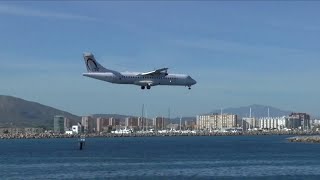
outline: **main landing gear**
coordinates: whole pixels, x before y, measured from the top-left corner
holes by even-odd
[[[191,86],[188,86],[188,89],[191,90]]]
[[[146,86],[147,89],[150,89],[152,87],[148,85],[149,86]],[[142,88],[144,91],[145,87],[145,86],[141,86],[141,90]]]

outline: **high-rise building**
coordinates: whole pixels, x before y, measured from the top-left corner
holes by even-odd
[[[244,131],[252,129],[257,128],[259,127],[257,121],[257,119],[252,117],[251,118],[249,117],[246,117],[242,118],[242,120],[241,125]]]
[[[166,129],[166,124],[167,126],[166,121],[167,120],[163,117],[157,117],[153,119],[153,126],[155,129],[156,130],[161,130]]]
[[[109,125],[107,126],[112,126],[112,129],[120,129],[121,127],[121,119],[112,117],[110,117],[109,120]]]
[[[115,119],[116,118],[110,117],[109,120],[109,125],[112,126],[113,126]]]
[[[61,134],[65,132],[64,125],[65,119],[67,119],[63,116],[56,115],[55,117],[54,115],[54,133],[61,133]]]
[[[310,128],[310,115],[306,113],[291,113],[289,116],[288,128],[293,129],[299,128],[299,127],[303,129],[304,130],[309,130]]]
[[[96,128],[97,132],[102,132],[104,128],[109,126],[109,120],[110,119],[99,117],[96,119],[96,123],[97,127]]]
[[[67,118],[64,118],[64,129],[65,131],[71,129],[72,123],[71,125],[71,120]]]
[[[210,115],[201,115],[197,116],[197,125],[199,130],[213,130],[231,128],[237,127],[237,115],[229,114],[214,114]]]
[[[82,119],[81,123],[84,128],[84,132],[87,133],[91,133],[96,131],[96,122],[94,118],[90,116],[83,116]]]
[[[97,132],[101,132],[102,128],[102,122],[103,124],[102,119],[101,117],[97,118],[96,121],[97,129],[96,127],[97,131]]]
[[[112,126],[119,126],[120,124],[120,119],[112,117],[110,117],[109,120],[109,125]]]
[[[125,120],[125,126],[129,128],[134,128],[138,127],[139,123],[139,118],[135,117],[127,117]]]
[[[184,123],[184,129],[186,129],[193,130],[196,124],[196,121],[194,120],[185,120]]]

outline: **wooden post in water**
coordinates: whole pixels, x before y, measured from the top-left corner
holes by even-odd
[[[85,145],[85,136],[80,136],[79,143],[80,146],[79,147],[80,150],[82,150],[84,145]]]

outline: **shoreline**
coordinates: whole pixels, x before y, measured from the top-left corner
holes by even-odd
[[[314,135],[310,136],[297,136],[288,138],[286,139],[290,142],[307,143],[320,143],[320,135]]]
[[[259,136],[282,135],[291,135],[296,137],[288,138],[288,142],[300,142],[307,141],[305,142],[313,141],[308,138],[301,138],[304,137],[319,137],[316,141],[320,143],[320,132],[304,132],[300,131],[288,132],[278,132],[239,132],[235,133],[229,132],[216,132],[208,133],[210,132],[187,133],[141,133],[119,134],[106,133],[96,134],[77,134],[73,135],[61,134],[52,134],[48,133],[34,134],[0,134],[0,140],[3,139],[39,139],[62,138],[81,138],[79,137],[84,136],[87,138],[99,137],[102,138],[109,138],[132,137],[148,137],[181,136]]]

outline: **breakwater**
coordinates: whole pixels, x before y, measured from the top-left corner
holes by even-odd
[[[320,135],[316,135],[318,136],[297,136],[288,138],[286,139],[290,142],[295,142],[310,143],[320,143]]]
[[[308,132],[300,131],[274,131],[266,132],[256,131],[252,131],[250,132],[208,132],[186,133],[170,133],[172,132],[166,133],[130,133],[126,134],[126,133],[121,134],[105,133],[101,133],[81,134],[86,136],[87,137],[99,137],[106,138],[129,137],[150,137],[171,136],[255,136],[278,135],[287,135],[304,136],[308,137],[312,135],[319,135],[319,141],[320,139],[320,132],[316,132],[312,131]],[[45,133],[42,133],[38,134],[0,134],[0,139],[31,139],[54,138],[80,138],[80,134],[75,134],[71,135],[67,134],[59,134]],[[297,138],[298,140],[290,140],[292,139],[288,140],[294,142],[299,142],[300,139],[301,138]]]

